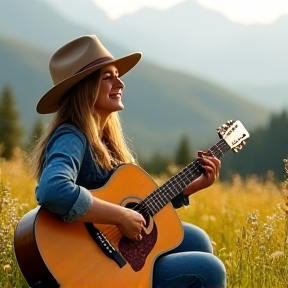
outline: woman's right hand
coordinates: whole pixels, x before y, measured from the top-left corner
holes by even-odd
[[[107,202],[98,198],[93,197],[93,201],[91,207],[83,217],[78,220],[85,222],[89,222],[103,224],[111,224],[116,226],[122,234],[132,240],[137,241],[143,240],[141,233],[145,228],[146,222],[143,216],[139,213],[135,211],[119,205]]]
[[[141,233],[143,229],[145,232],[145,228],[146,222],[143,216],[139,213],[133,210],[123,207],[123,218],[116,225],[120,232],[125,236],[132,240],[137,241],[142,241],[142,237]]]

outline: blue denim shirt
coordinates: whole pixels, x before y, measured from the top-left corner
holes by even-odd
[[[63,220],[67,222],[75,221],[83,217],[92,205],[92,195],[89,190],[100,188],[108,181],[114,171],[108,171],[103,169],[93,160],[90,146],[86,138],[82,132],[74,126],[69,124],[64,124],[57,128],[48,142],[46,148],[46,156],[43,171],[36,189],[36,198],[39,204],[51,211],[62,216]],[[172,200],[173,207],[178,208],[184,205],[189,205],[188,197],[183,197],[182,192]]]

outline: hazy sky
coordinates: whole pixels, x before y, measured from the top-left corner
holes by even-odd
[[[251,24],[255,23],[268,24],[274,21],[281,16],[288,13],[288,0],[194,0],[204,7],[219,11],[232,21],[239,22],[245,24]],[[101,8],[105,11],[110,18],[115,19],[122,16],[122,15],[132,13],[143,7],[150,7],[162,10],[167,9],[186,0],[108,0],[92,0]]]

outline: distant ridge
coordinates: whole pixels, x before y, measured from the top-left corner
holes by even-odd
[[[241,120],[248,129],[253,129],[265,124],[271,112],[245,99],[239,95],[199,77],[161,67],[147,61],[148,57],[144,53],[144,58],[130,74],[123,76],[126,86],[123,98],[125,108],[121,115],[125,132],[132,141],[136,151],[145,155],[157,150],[164,153],[172,151],[182,134],[188,134],[194,149],[206,147],[217,138],[216,128],[231,118]],[[18,107],[21,113],[21,119],[27,133],[38,116],[34,110],[38,99],[53,86],[48,70],[49,60],[53,51],[68,41],[83,34],[95,33],[109,50],[117,57],[134,51],[117,44],[116,38],[103,38],[96,29],[89,29],[70,22],[49,6],[42,0],[2,0],[0,4],[0,64],[1,70],[0,85],[10,84],[15,92]],[[138,41],[138,35],[130,35],[133,39]],[[89,3],[89,0],[83,0],[82,4]],[[114,35],[117,31],[114,24]],[[103,15],[103,26],[105,20]]]
[[[112,21],[97,7],[89,0],[84,0],[80,3],[75,0],[41,0],[46,2],[64,15],[64,10],[67,19],[75,19],[84,26],[94,30],[101,31],[105,36],[134,50],[141,50],[147,59],[163,66],[208,79],[235,91],[243,97],[270,109],[280,110],[284,107],[288,109],[288,80],[287,76],[288,66],[288,37],[285,37],[288,29],[288,16],[283,16],[270,25],[243,25],[229,21],[221,13],[203,8],[196,1],[186,0],[167,10],[163,11],[145,8],[133,14],[124,16],[119,19]],[[63,9],[70,2],[78,4],[76,13],[72,10]]]
[[[231,118],[243,120],[246,127],[252,129],[265,124],[269,116],[269,112],[214,84],[185,74],[162,68],[143,60],[132,71],[123,77],[126,86],[123,97],[123,101],[126,108],[121,114],[125,132],[132,141],[135,150],[146,156],[156,150],[165,153],[171,153],[179,139],[184,133],[190,136],[193,147],[198,148],[209,145],[217,137],[216,128]],[[1,70],[0,87],[7,83],[12,86],[21,115],[22,123],[28,133],[29,129],[38,116],[35,110],[36,104],[39,98],[53,86],[48,71],[48,65],[50,54],[18,41],[0,37],[0,46]]]

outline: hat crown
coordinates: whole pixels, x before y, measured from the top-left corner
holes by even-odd
[[[109,64],[113,64],[117,68],[119,77],[125,74],[135,66],[142,57],[142,53],[137,52],[115,59],[112,55],[102,44],[95,35],[85,35],[66,44],[56,51],[51,58],[49,66],[50,72],[54,85],[39,101],[36,108],[37,112],[41,114],[47,114],[56,112],[59,108],[59,101],[65,93],[80,81],[94,72]]]
[[[49,67],[52,80],[55,85],[76,74],[85,67],[91,63],[95,61],[108,58],[112,60],[114,58],[110,52],[105,48],[95,35],[85,35],[70,42],[63,46],[52,55],[50,62]]]

